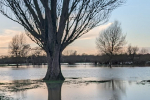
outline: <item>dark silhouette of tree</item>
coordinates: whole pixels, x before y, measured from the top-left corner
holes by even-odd
[[[134,59],[137,54],[137,53],[139,50],[140,49],[136,46],[133,46],[129,45],[127,49],[127,52],[129,56],[129,58],[132,63],[133,66],[134,63]]]
[[[111,12],[117,7],[121,5],[126,0],[1,0],[0,3],[0,11],[3,15],[12,20],[18,23],[24,27],[26,31],[26,34],[36,43],[42,48],[44,49],[47,54],[48,66],[47,72],[44,78],[44,80],[64,80],[64,78],[61,72],[60,61],[60,57],[62,53],[63,50],[71,43],[93,28],[104,23],[108,20],[109,17]]]
[[[107,54],[105,55],[109,56],[109,62],[110,68],[111,66],[113,55],[119,53],[124,45],[125,45],[126,41],[125,40],[126,37],[127,36],[123,35],[122,30],[120,26],[120,23],[117,21],[115,21],[115,22],[110,25],[112,26],[110,26],[106,29],[100,33],[99,37],[96,39],[96,43],[97,47],[100,51],[102,53]]]
[[[148,49],[143,48],[140,50],[140,54],[147,54],[148,53]]]
[[[76,56],[77,55],[77,51],[75,50],[66,50],[68,51],[64,51],[62,55],[69,56]]]

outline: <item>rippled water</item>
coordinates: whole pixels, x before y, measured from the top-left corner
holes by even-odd
[[[46,72],[47,66],[22,66],[19,68],[14,67],[16,66],[10,66],[0,67],[0,100],[149,100],[150,96],[149,94],[150,92],[150,82],[147,80],[150,80],[150,67],[115,67],[111,68],[105,67],[95,67],[95,66],[91,64],[87,64],[67,65],[63,64],[62,67],[62,72],[66,79],[64,82],[53,83],[40,81],[39,79],[43,78]],[[147,81],[142,81],[145,80]]]

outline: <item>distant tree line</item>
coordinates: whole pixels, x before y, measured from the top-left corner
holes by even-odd
[[[117,54],[113,55],[112,61],[112,65],[117,65],[121,66],[122,65],[139,66],[149,65],[150,64],[149,60],[150,62],[150,54],[146,53],[141,53],[140,50],[138,54],[138,52],[134,53],[126,52],[121,54]],[[109,66],[109,58],[106,54],[98,55],[85,55],[87,54],[79,55],[78,54],[74,55],[70,54],[72,55],[62,55],[61,59],[61,63],[75,64],[76,63],[92,63],[96,65],[104,65]],[[47,61],[46,55],[38,55],[32,54],[32,55],[25,57],[17,57],[17,58],[12,56],[10,57],[7,56],[3,57],[0,58],[0,64],[17,64],[15,63],[22,64],[31,64],[36,65],[47,64],[47,63],[46,59]],[[141,52],[143,50],[142,48]]]

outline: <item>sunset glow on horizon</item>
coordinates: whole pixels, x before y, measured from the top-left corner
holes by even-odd
[[[96,47],[95,40],[97,36],[98,38],[99,33],[104,29],[105,29],[111,25],[115,20],[118,20],[121,24],[122,29],[123,33],[127,35],[126,38],[127,44],[131,44],[135,46],[137,46],[141,48],[144,47],[149,49],[150,47],[150,29],[149,31],[150,23],[149,25],[150,21],[149,19],[150,15],[148,12],[150,11],[150,9],[149,5],[150,1],[146,0],[145,2],[140,0],[128,0],[127,2],[118,8],[113,11],[110,17],[108,22],[103,25],[99,26],[96,27],[83,36],[76,40],[65,49],[66,50],[76,50],[78,54],[84,54],[82,53],[91,54],[98,54]],[[0,23],[1,21],[0,28],[0,56],[3,55],[8,55],[8,45],[12,38],[14,36],[17,34],[25,33],[23,27],[17,23],[14,22],[7,18],[5,18],[1,13],[0,15]],[[37,46],[36,44],[27,37],[27,43],[31,45],[31,47],[33,47]]]

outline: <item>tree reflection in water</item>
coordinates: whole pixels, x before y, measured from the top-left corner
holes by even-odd
[[[46,82],[47,87],[48,91],[48,100],[61,100],[61,89],[63,82],[63,81],[59,82],[53,83]]]
[[[46,86],[44,85],[46,85],[48,93],[48,100],[61,100],[61,89],[63,82],[64,81],[58,82],[44,82],[40,80],[35,80],[37,81],[31,80],[15,80],[17,81],[13,81],[8,83],[0,83],[0,100],[20,100],[29,99],[27,95],[29,93],[26,93],[30,90],[37,91],[39,91],[35,89],[40,89],[41,86],[42,88]],[[31,93],[32,96],[34,94],[35,97],[36,95],[33,93]],[[41,96],[43,95],[41,94],[40,94]]]
[[[124,81],[114,80],[110,80],[110,82],[105,82],[104,85],[106,89],[112,90],[112,95],[111,100],[121,100],[121,93],[124,94],[126,94],[126,88],[124,83],[122,82]]]
[[[98,99],[101,98],[99,93],[103,93],[101,95],[106,96],[105,100],[109,99],[110,100],[121,100],[123,95],[126,93],[126,88],[124,83],[123,82],[123,81],[112,80],[102,81],[88,81],[80,79],[68,79],[68,82],[67,79],[64,83],[63,81],[58,82],[52,82],[46,81],[44,82],[40,80],[35,80],[37,81],[31,80],[12,81],[11,83],[0,83],[0,100],[42,100],[40,99],[47,100],[62,100],[62,97],[64,100],[67,99],[72,98],[72,100],[76,100],[77,97],[81,97],[77,99],[82,100],[87,98],[85,97],[89,97],[89,98],[94,96]],[[63,85],[63,91],[62,90],[62,83]],[[98,87],[100,88],[93,88],[95,87],[99,86]],[[63,93],[63,97],[61,94],[62,91]],[[67,97],[64,96],[68,95],[67,96]],[[86,89],[91,89],[89,90]],[[1,94],[2,92],[2,96]],[[94,92],[91,92],[92,91]]]

